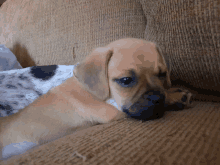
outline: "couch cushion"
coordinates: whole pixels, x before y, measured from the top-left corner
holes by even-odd
[[[141,6],[141,4],[134,0],[110,0],[106,1],[100,0],[86,0],[80,1],[74,0],[58,0],[54,1],[48,0],[41,1],[37,0],[7,0],[2,6],[0,14],[0,24],[5,26],[0,27],[0,44],[6,44],[7,47],[11,49],[16,56],[23,67],[33,65],[33,63],[29,63],[29,61],[33,60],[35,65],[47,65],[51,64],[72,65],[82,60],[90,53],[93,48],[106,45],[110,42],[120,38],[129,37],[143,38],[146,22]],[[23,60],[28,58],[28,60]]]
[[[214,95],[218,96],[220,91],[219,84],[220,42],[220,26],[218,5],[218,1],[214,0],[179,1],[131,0],[117,0],[103,1],[99,0],[71,1],[66,1],[58,0],[54,3],[48,0],[44,1],[24,0],[7,0],[1,8],[0,15],[1,32],[0,37],[0,44],[6,44],[17,57],[23,67],[38,65],[61,64],[70,65],[82,60],[90,53],[92,49],[99,46],[103,46],[116,39],[127,37],[144,38],[156,42],[161,48],[163,53],[171,62],[173,84],[185,83],[184,85],[195,91],[202,89],[209,90],[200,93],[213,94],[213,90],[218,92]],[[207,100],[204,96],[201,100]]]
[[[145,39],[156,42],[160,47],[164,55],[171,59],[172,75],[171,77],[175,84],[182,83],[178,80],[184,81],[186,86],[196,89],[196,88],[212,90],[211,92],[216,91],[220,92],[220,50],[220,21],[219,17],[220,13],[218,0],[208,0],[210,1],[202,0],[181,0],[175,1],[159,0],[140,0],[146,17],[147,23],[145,33]]]
[[[220,164],[220,103],[208,103],[194,102],[194,108],[175,112],[166,112],[165,116],[161,119],[144,122],[128,119],[118,121],[107,124],[99,125],[82,130],[39,147],[21,156],[12,157],[6,164],[8,165],[19,164],[27,165],[31,164],[40,164],[44,165],[55,164],[82,164],[95,165],[100,164],[105,165],[109,164],[116,165],[132,165],[136,164],[140,165],[153,164],[182,164],[193,165],[198,164],[209,165]]]

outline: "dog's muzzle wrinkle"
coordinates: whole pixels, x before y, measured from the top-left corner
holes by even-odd
[[[156,119],[162,117],[164,113],[165,97],[164,93],[160,92],[162,91],[156,91],[152,90],[145,93],[140,97],[138,101],[128,108],[125,106],[123,106],[123,112],[125,112],[128,116],[136,119],[145,120]]]

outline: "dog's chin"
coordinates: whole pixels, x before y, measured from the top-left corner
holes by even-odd
[[[147,92],[140,97],[139,100],[129,107],[127,108],[125,104],[122,108],[122,109],[128,116],[129,117],[136,119],[143,120],[151,120],[160,118],[164,115],[165,109],[165,95],[163,94],[159,91],[151,91]]]
[[[158,119],[162,117],[163,117],[165,110],[164,111],[164,106],[162,105],[154,105],[156,106],[146,107],[140,107],[139,110],[136,110],[136,108],[134,108],[135,112],[131,112],[131,110],[132,108],[127,109],[123,109],[123,113],[124,111],[128,116],[129,117],[140,120],[151,120]]]

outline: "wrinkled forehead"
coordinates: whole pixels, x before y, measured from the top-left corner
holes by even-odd
[[[109,63],[109,70],[116,70],[120,72],[125,72],[126,70],[133,69],[137,71],[138,72],[144,68],[152,70],[154,70],[157,68],[158,64],[158,60],[159,56],[157,50],[156,50],[154,45],[150,44],[147,44],[143,45],[137,45],[131,48],[123,48],[115,49],[113,52],[114,55],[112,57]]]

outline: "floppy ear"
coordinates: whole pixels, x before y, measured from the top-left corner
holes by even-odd
[[[160,61],[158,61],[162,71],[167,71],[166,76],[164,82],[164,88],[167,89],[171,88],[170,73],[171,72],[170,63],[169,59],[166,59],[165,61],[165,59],[161,52],[160,48],[156,45],[156,49],[159,55],[159,59],[158,60]]]
[[[97,97],[102,100],[107,100],[105,99],[109,98],[110,92],[108,80],[108,64],[113,52],[111,48],[101,47],[92,51],[92,53],[88,56],[87,56],[83,62],[76,66],[74,70],[74,74],[81,84],[91,93]]]

